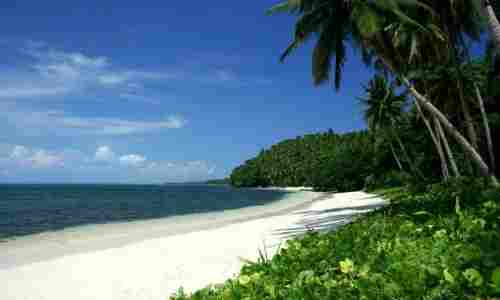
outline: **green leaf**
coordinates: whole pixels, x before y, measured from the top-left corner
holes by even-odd
[[[484,281],[482,276],[479,271],[475,270],[477,269],[469,268],[463,272],[463,274],[466,279],[470,284],[471,285],[475,287],[479,287],[483,285]]]
[[[240,284],[244,286],[249,284],[251,280],[251,278],[250,277],[246,275],[243,275],[239,277],[238,281]]]
[[[479,219],[474,219],[473,222],[474,224],[478,224],[483,230],[484,228],[485,227],[487,222],[485,222],[487,221],[481,218],[477,218]]]
[[[381,30],[380,17],[368,7],[364,6],[359,12],[355,18],[358,28],[362,34],[362,35],[366,37],[370,37]]]
[[[250,277],[252,281],[256,281],[260,280],[261,276],[261,273],[259,272],[252,274]]]
[[[354,269],[354,265],[353,261],[348,258],[338,264],[340,265],[340,271],[345,274],[347,274],[352,273]]]
[[[432,216],[432,214],[426,211],[419,211],[412,214],[416,216],[423,215],[428,215]]]
[[[483,207],[487,208],[488,209],[495,209],[497,206],[495,202],[491,201],[486,201],[488,202],[483,203]]]
[[[441,229],[441,230],[436,231],[433,236],[435,239],[439,239],[443,238],[447,235],[447,231],[445,229]]]
[[[313,270],[306,270],[301,272],[300,272],[298,276],[299,279],[302,280],[307,280],[309,278],[313,277],[315,273],[314,272]]]
[[[500,290],[500,267],[497,267],[493,272],[491,276],[491,280],[496,289]]]
[[[449,269],[445,269],[443,272],[444,277],[446,281],[453,284],[455,281],[454,277],[453,276],[448,270]]]

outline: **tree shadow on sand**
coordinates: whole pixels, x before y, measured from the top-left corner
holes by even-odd
[[[377,196],[367,194],[366,197],[358,198],[347,206],[321,210],[309,210],[297,212],[301,216],[299,221],[286,228],[280,228],[273,231],[273,235],[279,236],[280,238],[285,239],[303,235],[310,231],[314,231],[321,232],[333,230],[352,221],[357,217],[363,214],[380,208],[388,204]],[[367,204],[367,200],[377,198],[381,200]],[[359,206],[355,204],[359,202]]]

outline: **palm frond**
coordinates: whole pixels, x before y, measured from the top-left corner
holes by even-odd
[[[271,15],[278,13],[291,12],[291,13],[295,12],[299,10],[302,4],[302,0],[287,0],[273,6],[266,11],[266,14]]]

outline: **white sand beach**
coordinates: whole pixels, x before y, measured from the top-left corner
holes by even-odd
[[[182,285],[186,291],[192,291],[214,283],[219,283],[237,274],[243,263],[241,258],[257,260],[259,249],[265,249],[268,255],[273,255],[286,239],[301,234],[310,229],[328,230],[347,223],[355,216],[384,205],[384,200],[362,192],[324,195],[320,193],[300,192],[301,201],[296,201],[285,206],[281,204],[265,206],[258,209],[239,210],[237,214],[204,216],[202,222],[180,217],[118,224],[99,225],[38,235],[0,243],[0,300],[63,300],[166,299]]]

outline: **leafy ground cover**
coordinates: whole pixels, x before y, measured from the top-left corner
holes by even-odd
[[[193,299],[486,299],[500,299],[500,189],[488,189],[482,181],[468,179],[430,186],[425,192],[410,192],[403,187],[376,191],[391,201],[390,205],[360,218],[336,231],[322,234],[311,232],[300,238],[290,240],[284,248],[270,260],[263,255],[258,262],[248,264],[243,267],[239,276],[219,285],[211,286],[188,295],[181,290],[171,298],[176,300]]]

